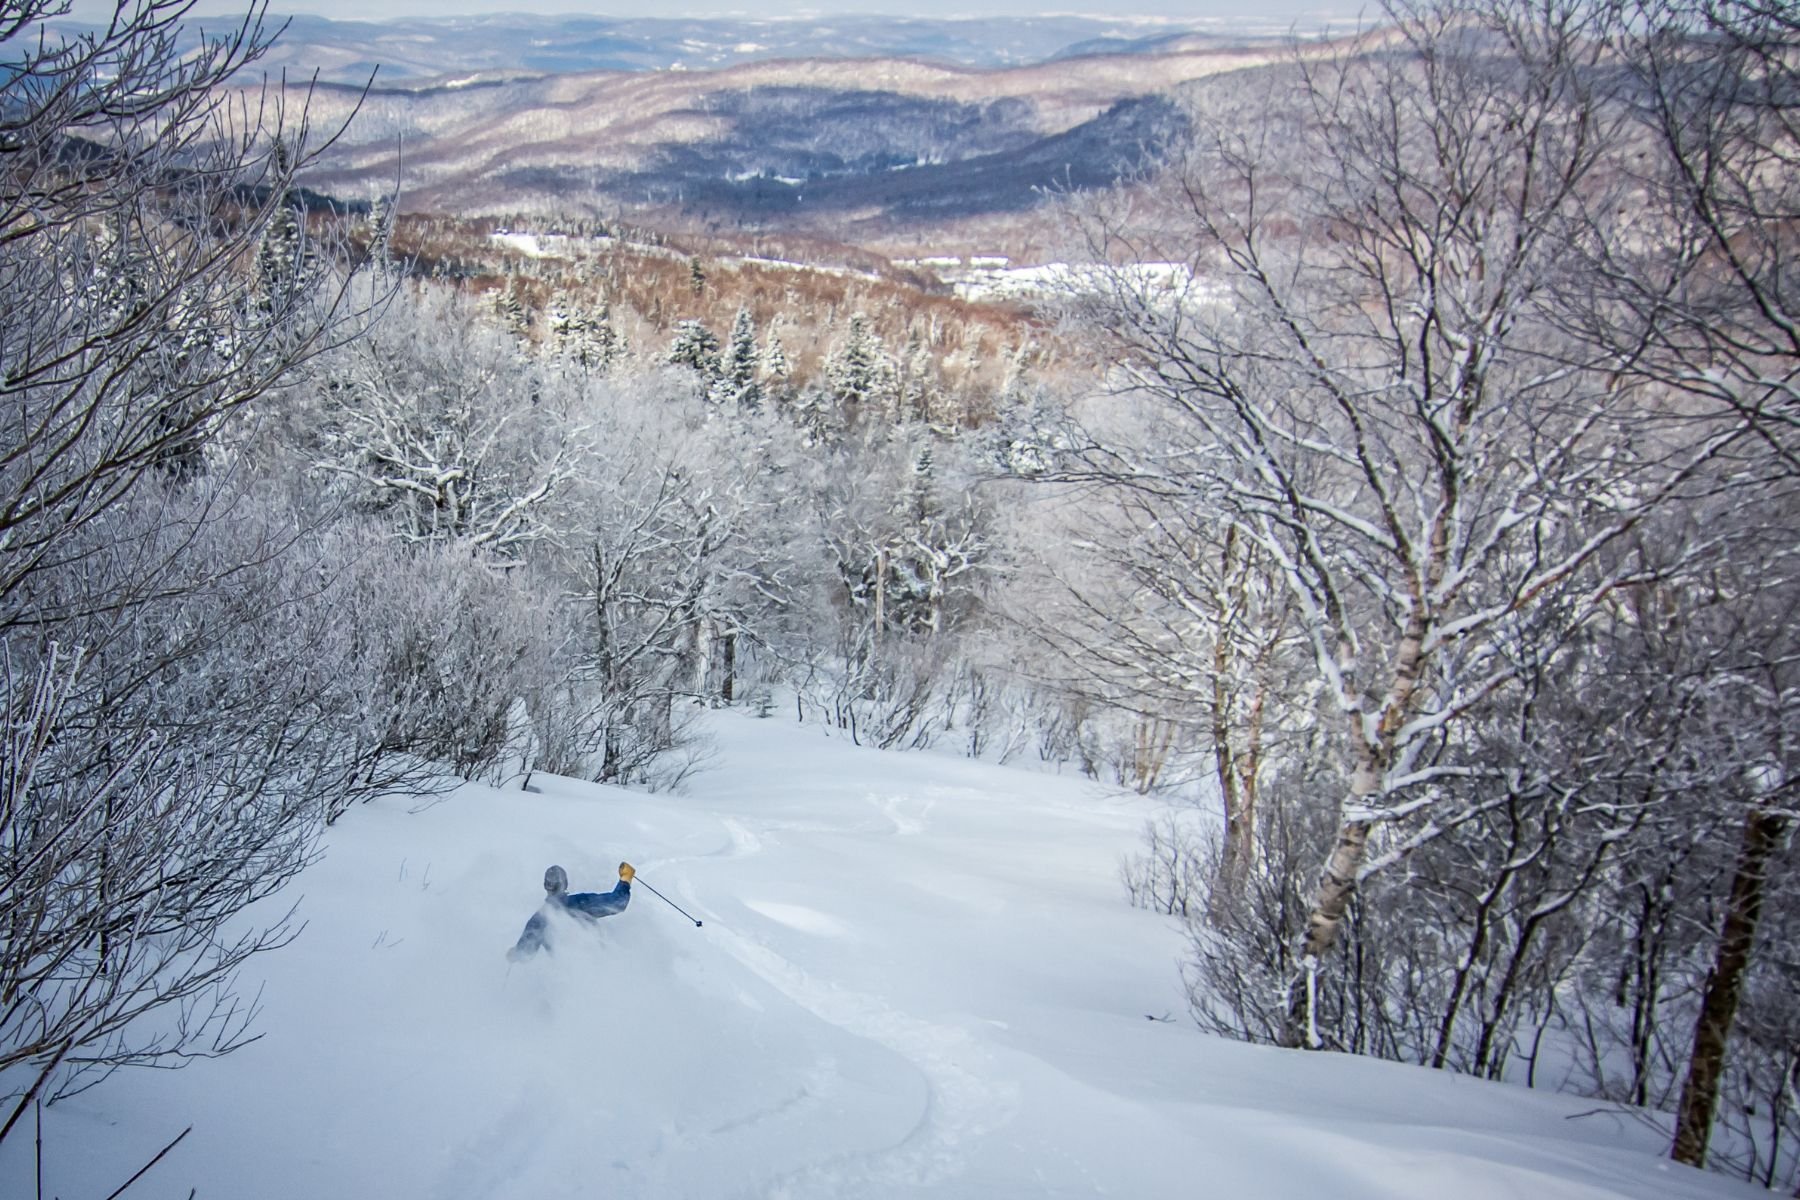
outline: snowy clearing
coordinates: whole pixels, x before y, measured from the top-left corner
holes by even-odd
[[[497,232],[490,235],[491,240],[527,257],[535,258],[547,256],[548,251],[544,248],[541,238],[536,234],[507,232]]]
[[[135,1072],[46,1113],[45,1195],[103,1196],[188,1123],[195,1132],[131,1194],[309,1200],[316,1197],[971,1197],[1180,1196],[1582,1200],[1752,1196],[1752,1188],[1666,1162],[1657,1131],[1586,1101],[1350,1057],[1257,1049],[1204,1036],[1186,1022],[1175,962],[1183,941],[1170,919],[1127,907],[1116,871],[1153,805],[1078,781],[929,754],[876,753],[789,723],[729,713],[709,717],[718,758],[685,796],[654,796],[539,776],[533,794],[471,786],[420,813],[397,801],[354,809],[332,833],[325,858],[301,879],[301,939],[261,960],[264,1039],[237,1054],[177,1072]],[[555,925],[556,953],[510,966],[503,955],[538,902],[542,868],[560,862],[578,890],[610,888],[620,858],[705,924],[697,929],[640,885],[627,912],[589,929]],[[0,1160],[0,1195],[31,1195],[30,1138],[17,1137]]]
[[[1188,301],[1216,299],[1220,293],[1216,285],[1195,278],[1187,264],[1171,262],[1140,262],[1111,270],[1093,265],[1056,262],[1014,267],[1005,256],[973,256],[966,260],[951,258],[923,258],[899,261],[897,265],[929,270],[952,287],[960,299],[973,302],[1028,301],[1085,293],[1103,294],[1121,285],[1149,293],[1179,295]]]

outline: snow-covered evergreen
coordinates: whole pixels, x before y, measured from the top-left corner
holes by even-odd
[[[756,330],[749,310],[740,308],[737,313],[721,360],[719,387],[722,399],[735,407],[748,411],[754,411],[762,406],[763,393],[758,374],[760,356],[756,343]]]
[[[691,319],[680,322],[666,357],[667,364],[687,368],[697,376],[706,390],[710,391],[721,379],[721,359],[718,338],[700,321]]]
[[[859,313],[852,316],[842,339],[830,354],[825,367],[826,386],[832,401],[845,412],[862,414],[864,420],[891,416],[899,400],[897,371],[879,336],[871,329],[867,316]]]

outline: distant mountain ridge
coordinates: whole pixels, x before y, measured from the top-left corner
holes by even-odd
[[[393,84],[489,73],[565,74],[601,71],[712,70],[773,59],[910,59],[969,68],[1019,67],[1084,55],[1164,52],[1179,47],[1238,45],[1285,34],[1289,23],[1248,18],[1225,22],[1069,16],[932,19],[857,15],[768,19],[497,15],[357,21],[299,15],[288,18],[283,34],[255,71],[346,84],[364,84],[375,73],[378,83]],[[211,17],[194,24],[217,32],[229,19]],[[53,22],[51,27],[78,28],[73,22]]]
[[[269,80],[285,82],[286,120],[332,142],[302,181],[324,203],[360,205],[397,190],[402,210],[463,218],[537,215],[610,222],[687,235],[792,234],[902,257],[957,224],[970,254],[1013,246],[1049,193],[1107,186],[1153,165],[1187,127],[1179,93],[1195,82],[1267,67],[1291,50],[1293,32],[1319,32],[1329,25],[1322,12],[1307,31],[1282,18],[1212,21],[1090,16],[911,18],[854,15],[779,19],[504,15],[357,21],[298,16],[286,21],[269,51],[233,80],[252,110],[262,112]],[[236,33],[239,20],[223,16],[190,22],[179,37]]]
[[[399,186],[403,210],[463,216],[537,214],[624,221],[677,232],[800,233],[853,245],[898,247],[947,223],[993,220],[1011,228],[1057,190],[1102,187],[1156,159],[1187,126],[1175,94],[1191,82],[1259,68],[1282,57],[1285,43],[1181,36],[1132,40],[1125,54],[1064,56],[1010,68],[977,68],[908,58],[755,60],[716,70],[538,74],[479,73],[363,87],[321,83],[310,97],[314,129],[352,124],[306,181],[316,189],[354,200]]]
[[[1153,163],[1187,126],[1177,94],[1194,82],[1267,66],[1292,45],[1286,24],[1068,16],[943,19],[858,16],[757,19],[506,15],[373,21],[292,17],[270,50],[236,81],[254,110],[268,79],[286,79],[291,121],[304,106],[312,131],[337,135],[303,180],[322,203],[361,204],[398,189],[402,211],[466,218],[538,215],[616,222],[673,234],[730,236],[781,233],[902,255],[958,226],[970,254],[1017,246],[1049,193],[1106,186]],[[184,38],[235,31],[230,17],[185,26]]]

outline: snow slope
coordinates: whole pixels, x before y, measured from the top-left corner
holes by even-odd
[[[728,713],[711,718],[719,753],[685,796],[650,796],[540,776],[541,795],[471,786],[421,813],[397,802],[354,810],[332,833],[325,859],[302,879],[303,937],[262,961],[265,1038],[235,1055],[175,1072],[133,1072],[46,1114],[46,1195],[101,1197],[186,1124],[195,1131],[129,1195],[253,1198],[962,1197],[1292,1197],[1579,1200],[1751,1196],[1751,1188],[1667,1163],[1655,1131],[1586,1102],[1388,1064],[1243,1046],[1203,1036],[1186,1023],[1175,961],[1182,939],[1168,919],[1126,907],[1116,873],[1150,807],[1074,780],[926,754],[882,754],[785,722]],[[610,887],[619,858],[705,923],[697,929],[641,887],[627,912],[592,929],[561,928],[555,955],[511,966],[502,956],[539,900],[542,867],[561,862],[577,889]],[[0,1196],[31,1196],[27,1137],[0,1153]]]

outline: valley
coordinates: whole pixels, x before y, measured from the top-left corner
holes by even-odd
[[[672,233],[741,237],[783,233],[854,245],[888,256],[922,257],[935,252],[1054,259],[1044,212],[1058,194],[1107,187],[1150,169],[1187,134],[1187,93],[1245,72],[1259,72],[1286,53],[1286,41],[1265,36],[1161,32],[1126,39],[1115,26],[1050,22],[1054,36],[1019,43],[1035,23],[1025,21],[979,56],[949,39],[870,37],[857,44],[907,53],[857,59],[821,51],[823,35],[784,43],[801,56],[764,59],[745,51],[709,68],[533,70],[540,59],[517,46],[504,62],[498,50],[476,65],[450,54],[424,65],[462,64],[454,74],[347,79],[343,63],[322,72],[305,99],[309,130],[338,134],[306,177],[308,187],[350,203],[397,192],[401,211],[465,217],[531,214],[544,219],[623,221]],[[328,38],[282,45],[295,64],[331,57]]]

